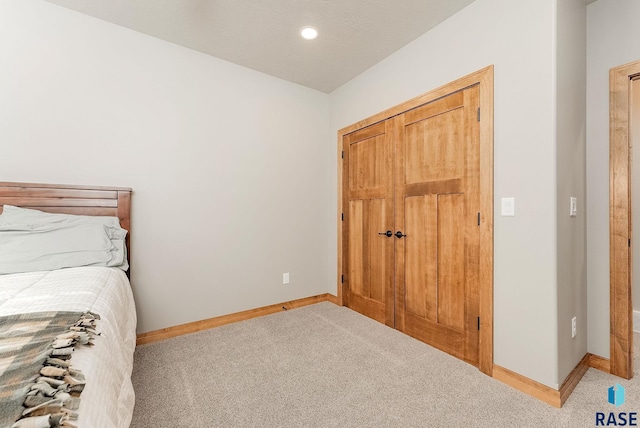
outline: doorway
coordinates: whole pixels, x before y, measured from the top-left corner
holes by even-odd
[[[631,80],[630,135],[630,152],[631,174],[631,230],[640,230],[640,152],[632,147],[640,147],[640,75]],[[636,332],[640,331],[640,320],[638,316],[640,307],[638,298],[640,297],[640,277],[631,274],[632,320],[632,331]],[[631,272],[637,272],[640,268],[640,251],[632,251],[631,258]],[[633,352],[630,359],[633,361]],[[634,346],[631,346],[631,352]]]
[[[339,200],[338,295],[340,303],[447,352],[476,366],[484,373],[492,376],[493,362],[493,66],[477,72],[343,129],[339,131]]]
[[[640,94],[632,95],[639,84],[633,82],[640,76],[640,60],[610,70],[610,229],[610,373],[628,379],[633,378],[633,317],[632,294],[632,272],[633,258],[631,188],[632,137],[631,126],[634,111],[631,101]]]

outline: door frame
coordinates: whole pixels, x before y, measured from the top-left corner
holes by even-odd
[[[480,89],[480,111],[481,115],[480,128],[480,209],[481,214],[479,268],[479,311],[481,322],[479,338],[479,370],[492,377],[493,369],[493,225],[494,218],[493,205],[493,181],[494,177],[493,152],[494,133],[493,128],[494,100],[494,66],[491,65],[459,79],[339,130],[338,135],[338,199],[337,280],[338,304],[343,306],[343,221],[343,167],[342,162],[343,136],[381,121],[386,120],[422,105],[472,86],[478,85]]]
[[[629,138],[631,80],[640,74],[640,60],[610,69],[610,97],[609,101],[610,129],[610,139],[609,143],[610,157],[609,169],[610,175],[610,343],[610,373],[628,379],[633,378],[633,317],[632,294],[632,258],[631,181]]]

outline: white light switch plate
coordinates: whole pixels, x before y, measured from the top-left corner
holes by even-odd
[[[573,197],[570,197],[570,215],[571,217],[575,217],[577,214],[577,198]]]
[[[504,216],[515,216],[515,198],[513,197],[507,197],[505,198],[501,198],[501,215]]]

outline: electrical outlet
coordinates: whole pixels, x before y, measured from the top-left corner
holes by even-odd
[[[289,275],[289,273],[283,273],[283,284],[289,284],[290,280]]]
[[[577,319],[578,318],[574,317],[572,319],[572,338],[575,338],[577,334]]]

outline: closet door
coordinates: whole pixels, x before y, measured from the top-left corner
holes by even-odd
[[[346,268],[343,291],[345,305],[365,315],[390,326],[394,326],[393,253],[394,238],[387,231],[393,230],[393,147],[391,121],[384,121],[344,136],[343,145],[344,150],[343,173],[345,184],[343,191],[344,222],[343,227],[343,263]]]
[[[478,290],[479,268],[479,155],[478,88],[475,86],[424,105],[396,117],[395,184],[395,220],[396,230],[407,236],[394,237],[396,258],[396,328],[410,335],[472,364],[478,365],[478,341],[479,305]]]

